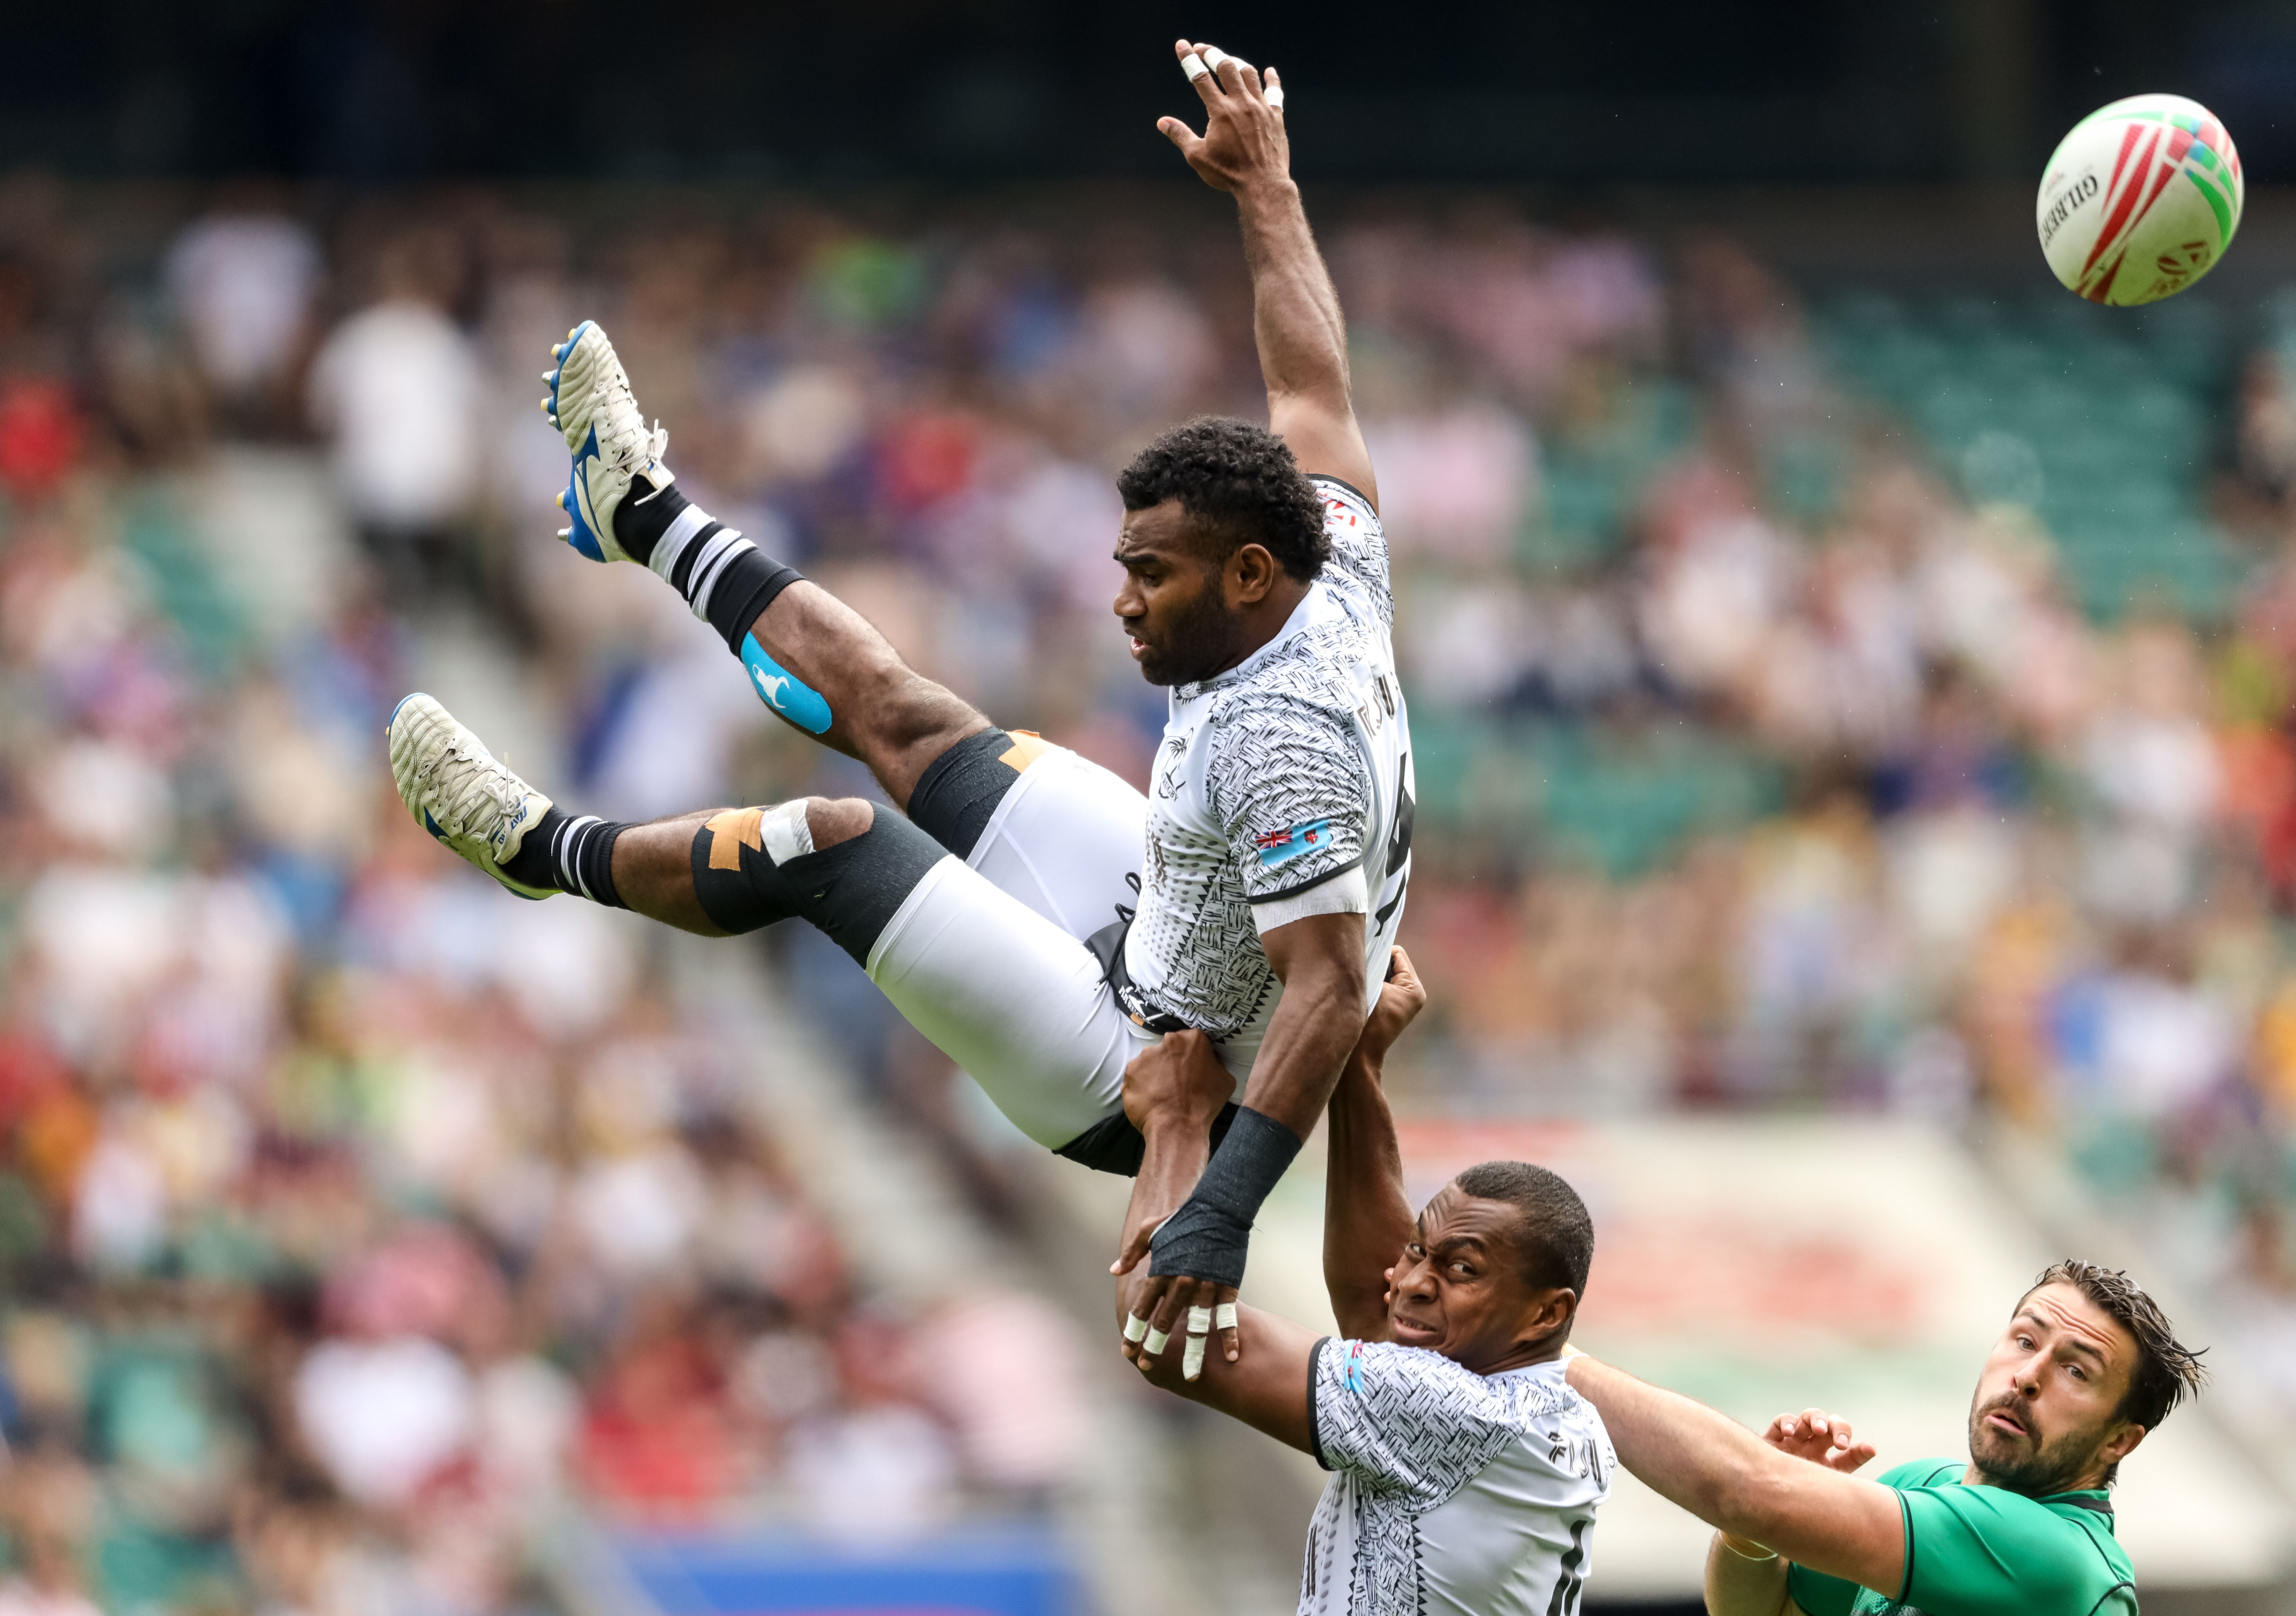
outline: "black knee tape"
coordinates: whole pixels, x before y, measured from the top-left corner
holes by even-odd
[[[797,898],[782,868],[763,848],[759,824],[763,809],[730,810],[714,816],[697,830],[690,848],[690,866],[697,899],[710,921],[724,931],[741,935],[798,914]]]
[[[969,859],[999,803],[1021,776],[1020,771],[1002,759],[1016,744],[1009,733],[994,726],[952,746],[926,767],[911,796],[907,816],[950,853]]]
[[[747,932],[792,916],[807,919],[864,966],[879,936],[925,874],[946,856],[943,849],[899,816],[880,809],[864,833],[824,849],[777,863],[764,848],[751,809],[718,816],[698,830],[691,848],[692,872],[698,899],[712,923],[727,932]]]

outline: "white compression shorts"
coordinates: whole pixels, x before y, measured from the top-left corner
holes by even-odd
[[[1042,750],[1028,762],[997,806],[966,862],[988,881],[1080,941],[1116,920],[1116,906],[1137,906],[1137,890],[1126,879],[1140,872],[1145,848],[1147,800],[1123,778],[1073,751],[1029,737],[1025,740]]]
[[[1067,1144],[1120,1108],[1123,1068],[1152,1038],[1122,1013],[1082,939],[1116,919],[1115,906],[1137,902],[1127,874],[1137,874],[1145,847],[1146,800],[1123,779],[1077,754],[1029,738],[1037,751],[997,806],[967,861],[944,857],[912,890],[872,947],[866,972],[906,1021],[974,1079],[1021,1131],[1051,1150]]]

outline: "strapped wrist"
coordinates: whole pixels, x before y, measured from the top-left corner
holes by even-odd
[[[1160,1227],[1152,1242],[1151,1276],[1186,1276],[1234,1287],[1241,1286],[1250,1229],[1259,1207],[1301,1148],[1301,1140],[1281,1123],[1250,1108],[1241,1108],[1188,1200]]]

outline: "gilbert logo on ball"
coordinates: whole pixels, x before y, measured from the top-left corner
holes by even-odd
[[[2046,168],[2036,210],[2039,241],[2052,270],[2064,285],[2094,302],[2120,306],[2145,304],[2181,291],[2214,267],[2230,243],[2241,220],[2244,190],[2239,157],[2225,127],[2207,109],[2183,96],[2156,94],[2129,97],[2107,105],[2078,124],[2062,142]]]

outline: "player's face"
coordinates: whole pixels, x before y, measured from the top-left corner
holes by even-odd
[[[1234,663],[1238,628],[1226,595],[1225,569],[1207,558],[1207,548],[1177,499],[1127,514],[1115,556],[1127,576],[1113,607],[1129,639],[1132,654],[1148,682],[1160,687],[1205,677]]]
[[[2138,1348],[2128,1332],[2070,1284],[2052,1284],[2025,1297],[1988,1360],[1972,1401],[1969,1434],[1971,1460],[1990,1482],[2035,1497],[2098,1485],[2105,1468],[2132,1449],[2144,1431],[2118,1415],[2136,1366]]]
[[[1438,1194],[1419,1217],[1413,1239],[1391,1274],[1389,1303],[1390,1338],[1398,1344],[1433,1349],[1477,1372],[1488,1373],[1529,1360],[1525,1349],[1557,1346],[1574,1305],[1569,1291],[1536,1291],[1522,1278],[1521,1212],[1510,1203],[1469,1196],[1452,1184]]]

